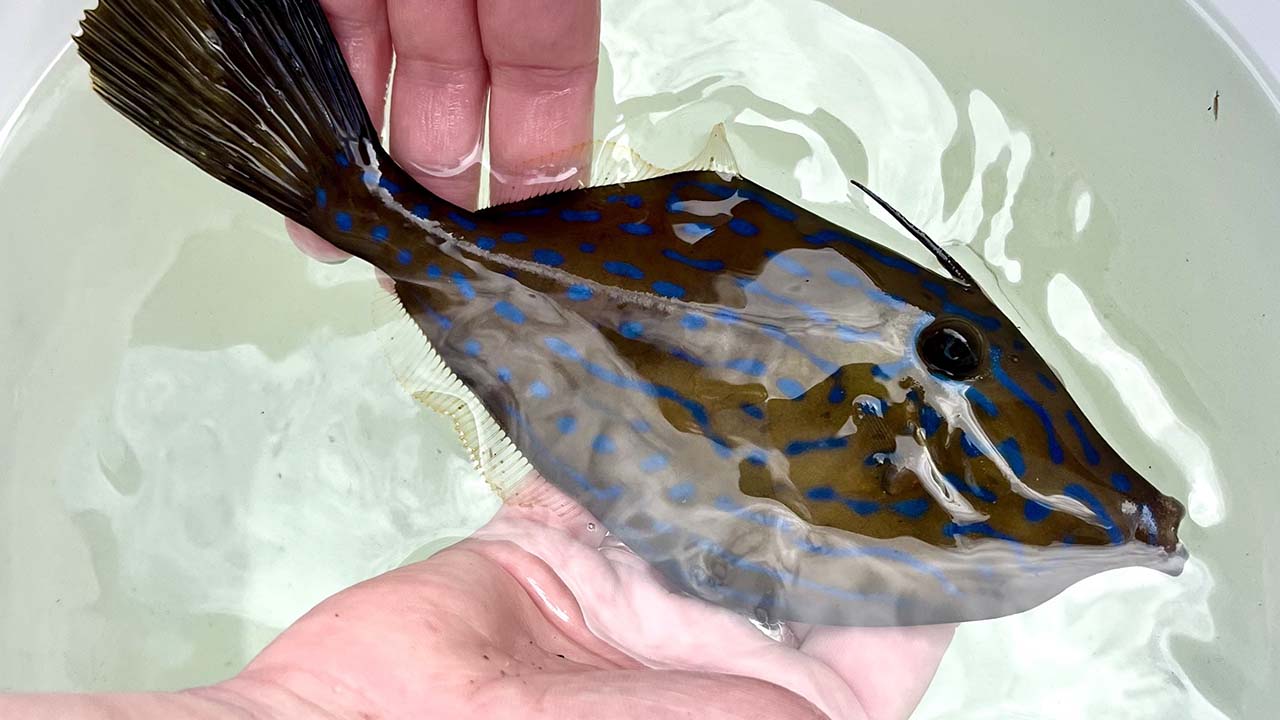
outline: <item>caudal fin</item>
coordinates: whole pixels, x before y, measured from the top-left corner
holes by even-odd
[[[384,159],[377,134],[321,9],[314,0],[102,0],[98,8],[87,12],[77,44],[81,55],[89,64],[95,89],[115,108],[144,130],[213,176],[262,201],[289,218],[311,226],[320,187],[336,187],[331,181],[342,165],[354,163],[369,165]]]

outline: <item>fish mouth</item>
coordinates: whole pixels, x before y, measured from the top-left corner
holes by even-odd
[[[1150,510],[1152,521],[1148,523],[1139,523],[1135,531],[1135,539],[1150,545],[1161,547],[1171,554],[1181,553],[1185,555],[1185,551],[1178,537],[1178,530],[1186,512],[1185,506],[1174,498],[1160,494],[1155,501],[1147,506]]]

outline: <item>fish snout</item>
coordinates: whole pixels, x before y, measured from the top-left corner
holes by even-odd
[[[1185,506],[1176,499],[1163,495],[1157,495],[1157,499],[1143,509],[1150,513],[1150,520],[1138,523],[1135,534],[1136,539],[1150,545],[1159,546],[1171,553],[1176,552],[1180,544],[1178,530],[1185,513]]]

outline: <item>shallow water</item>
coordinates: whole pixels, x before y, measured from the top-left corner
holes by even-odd
[[[626,143],[655,165],[678,166],[702,147],[708,128],[725,121],[738,162],[754,180],[925,262],[922,252],[847,198],[847,177],[864,179],[951,248],[1055,366],[1105,437],[1164,491],[1189,501],[1183,536],[1193,558],[1180,579],[1140,570],[1107,572],[1026,615],[963,626],[918,717],[1076,717],[1095,710],[1127,717],[1261,717],[1277,698],[1280,568],[1260,551],[1280,494],[1273,482],[1280,456],[1265,440],[1280,391],[1264,360],[1280,352],[1273,284],[1280,262],[1268,244],[1279,224],[1280,113],[1228,48],[1190,8],[1172,7],[1159,17],[1106,3],[986,3],[981,17],[935,4],[681,2],[607,3],[597,137]],[[13,409],[0,414],[0,522],[7,530],[0,576],[0,688],[153,689],[217,680],[243,663],[279,629],[330,592],[464,536],[490,516],[497,503],[468,466],[449,426],[405,397],[381,359],[370,309],[378,292],[364,266],[318,266],[295,253],[270,213],[211,181],[134,130],[91,95],[78,60],[67,55],[47,77],[0,150],[0,215],[9,221],[0,285],[6,308],[0,381]],[[1218,121],[1205,109],[1217,89],[1224,96]]]

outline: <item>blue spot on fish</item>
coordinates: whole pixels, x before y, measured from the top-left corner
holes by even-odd
[[[784,451],[788,456],[796,456],[815,451],[842,449],[848,447],[849,439],[843,436],[825,438],[807,441],[793,441],[787,445]]]
[[[948,292],[946,288],[939,283],[934,281],[924,281],[921,284],[924,289],[940,299],[946,299],[948,296]]]
[[[1035,523],[1041,522],[1050,516],[1052,509],[1044,505],[1031,499],[1024,500],[1023,515],[1028,522]]]
[[[636,222],[624,223],[618,227],[630,235],[639,236],[648,236],[653,234],[653,228],[646,223]]]
[[[731,230],[737,234],[744,237],[753,237],[759,233],[759,229],[752,223],[742,218],[735,218],[730,221],[728,225]]]
[[[764,362],[757,359],[749,358],[734,358],[725,363],[725,367],[753,377],[758,377],[764,375],[767,371],[767,367]]]
[[[669,462],[667,456],[660,454],[652,454],[640,462],[640,469],[645,472],[650,473],[659,472],[668,466]]]
[[[664,257],[697,269],[712,272],[723,270],[725,267],[725,262],[718,260],[704,260],[689,257],[673,249],[667,249],[662,252]]]
[[[500,301],[494,305],[494,312],[500,317],[515,324],[523,324],[525,320],[524,313],[518,308],[507,301]]]
[[[963,317],[976,323],[987,330],[998,330],[1001,326],[1001,322],[996,318],[978,313],[958,305],[951,303],[944,303],[943,308],[944,312]]]
[[[640,196],[631,194],[625,195],[610,195],[606,200],[607,203],[621,203],[633,209],[640,209],[643,205],[643,200]]]
[[[1036,376],[1041,385],[1051,392],[1056,392],[1059,390],[1055,382],[1043,373],[1037,373]]]
[[[463,347],[465,353],[470,356],[475,357],[480,355],[482,351],[482,344],[478,341],[474,339],[466,341]]]
[[[1064,487],[1064,494],[1085,504],[1095,515],[1102,524],[1108,535],[1109,541],[1113,544],[1121,544],[1124,540],[1124,536],[1111,517],[1099,499],[1083,486],[1078,484],[1071,484]]]
[[[837,380],[832,386],[828,394],[828,400],[829,404],[836,405],[843,403],[847,396],[846,390],[839,382],[838,377]]]
[[[577,425],[577,421],[575,417],[571,415],[564,415],[557,419],[556,423],[557,429],[562,435],[568,435],[573,433],[576,429]]]
[[[426,275],[432,279],[440,279],[443,275],[441,268],[433,263],[427,266]]]
[[[600,212],[596,210],[575,210],[567,209],[560,212],[560,216],[563,221],[575,223],[584,222],[596,222],[600,220],[602,216]]]
[[[996,405],[983,393],[976,386],[968,386],[964,392],[965,397],[987,415],[993,418],[998,416],[999,411]]]
[[[497,370],[497,376],[500,381],[504,383],[510,383],[512,379],[512,373],[510,369],[505,367],[502,367]]]
[[[961,448],[966,457],[973,458],[981,457],[983,452],[970,438],[967,433],[962,432],[960,438]]]
[[[568,343],[557,337],[546,337],[544,342],[552,351],[561,356],[576,361],[581,359],[580,353]]]
[[[566,292],[567,297],[571,300],[579,302],[590,300],[594,294],[591,288],[580,284],[576,284],[569,287]]]
[[[486,236],[484,237],[477,238],[476,245],[481,249],[487,251],[491,251],[496,247],[497,243],[495,239]]]
[[[335,224],[340,231],[346,232],[350,232],[354,226],[352,217],[349,213],[339,211],[335,216]]]
[[[741,409],[749,416],[758,420],[763,420],[765,416],[764,410],[757,405],[747,403],[741,405]]]
[[[579,247],[580,252],[587,254],[591,254],[597,251],[597,246],[593,243],[587,242],[583,242]]]
[[[684,482],[673,486],[667,490],[667,495],[670,500],[677,503],[684,503],[693,499],[696,495],[696,488],[692,483]]]
[[[402,189],[399,185],[392,180],[384,176],[379,179],[378,184],[389,193],[393,195],[400,193]]]
[[[541,381],[534,381],[529,388],[529,394],[535,398],[541,399],[545,399],[551,396],[551,390],[546,384]]]
[[[1132,484],[1130,480],[1125,474],[1116,472],[1112,474],[1110,478],[1110,483],[1115,490],[1122,493],[1128,493],[1132,488]]]
[[[699,315],[687,314],[682,318],[681,323],[684,328],[688,330],[695,331],[700,330],[706,327],[708,323],[705,317]]]
[[[326,207],[328,202],[327,193],[323,188],[316,190],[316,198],[317,206],[322,209]]]
[[[866,242],[835,230],[826,230],[805,236],[805,240],[813,245],[828,246],[835,244],[845,244],[852,245],[866,255],[884,266],[916,275],[920,274],[920,268],[910,261],[878,249]]]
[[[412,210],[412,214],[419,219],[429,219],[431,211],[430,207],[425,204],[417,204]]]
[[[379,243],[384,242],[389,239],[390,233],[389,228],[383,224],[372,228],[370,235],[373,240]]]
[[[763,451],[759,449],[753,449],[748,452],[746,456],[746,461],[750,464],[755,466],[762,467],[767,465],[767,454]]]
[[[787,399],[796,399],[801,397],[805,394],[806,390],[805,386],[796,379],[783,377],[777,381],[777,388]]]
[[[993,538],[1010,541],[1015,541],[1012,537],[993,528],[988,521],[961,525],[951,521],[943,529],[943,534],[948,537],[954,537],[958,535],[968,535]]]
[[[843,504],[852,511],[860,516],[868,516],[877,513],[882,508],[878,502],[852,499],[851,499],[846,499]]]
[[[805,494],[807,499],[820,502],[829,501],[833,501],[837,499],[837,494],[833,488],[826,486],[819,486],[807,490]]]
[[[340,152],[336,154],[335,159],[340,168],[346,168],[350,166],[350,160],[348,156],[345,152]]]
[[[500,240],[505,243],[512,244],[522,244],[527,242],[527,236],[521,233],[515,232],[507,232],[500,235]]]
[[[927,439],[936,434],[940,428],[942,423],[942,419],[935,409],[930,406],[926,405],[920,409],[920,425]]]
[[[945,478],[952,486],[968,492],[979,499],[989,503],[994,503],[998,499],[996,494],[990,490],[977,484],[970,479],[960,477],[953,474],[946,474]]]
[[[634,418],[629,424],[634,431],[638,433],[646,433],[651,431],[652,427],[646,420],[639,418]]]
[[[412,260],[412,252],[407,249],[400,249],[397,254],[397,261],[402,265],[408,265]]]
[[[809,270],[801,263],[783,253],[766,253],[773,264],[791,275],[802,278],[808,278],[811,274]]]
[[[666,281],[655,281],[651,286],[653,291],[662,296],[677,299],[683,298],[686,293],[685,287]]]
[[[639,322],[629,321],[621,324],[619,330],[620,334],[629,339],[636,339],[641,338],[644,334],[644,326]]]
[[[459,272],[454,272],[449,276],[458,289],[460,293],[466,301],[470,302],[476,298],[476,292],[466,277]]]
[[[1082,424],[1073,411],[1067,410],[1066,417],[1068,423],[1076,435],[1084,453],[1086,461],[1089,465],[1094,466],[1098,465],[1100,461],[1100,456],[1097,450],[1090,441]]]
[[[609,436],[601,434],[595,437],[592,444],[592,451],[598,454],[610,454],[616,451],[616,444]]]
[[[464,230],[469,231],[475,231],[479,226],[471,219],[462,215],[455,211],[451,211],[448,215],[448,219]]]
[[[918,519],[924,516],[933,504],[926,498],[917,498],[898,502],[890,505],[891,510],[897,514],[910,519]]]
[[[1058,441],[1052,420],[1043,406],[1017,384],[1003,369],[1000,362],[1001,354],[999,347],[992,347],[991,352],[992,361],[991,366],[993,374],[1002,385],[1019,400],[1036,414],[1042,425],[1046,434],[1050,459],[1056,464],[1061,464],[1064,459],[1063,450]]]
[[[639,268],[629,263],[621,261],[608,261],[603,264],[605,271],[611,274],[636,280],[644,279],[644,272]]]
[[[564,263],[565,259],[563,255],[555,250],[541,248],[534,251],[533,256],[534,261],[550,267],[559,267]]]
[[[998,444],[997,449],[1004,458],[1015,476],[1021,478],[1024,474],[1026,469],[1024,459],[1019,444],[1015,438],[1011,437]]]

